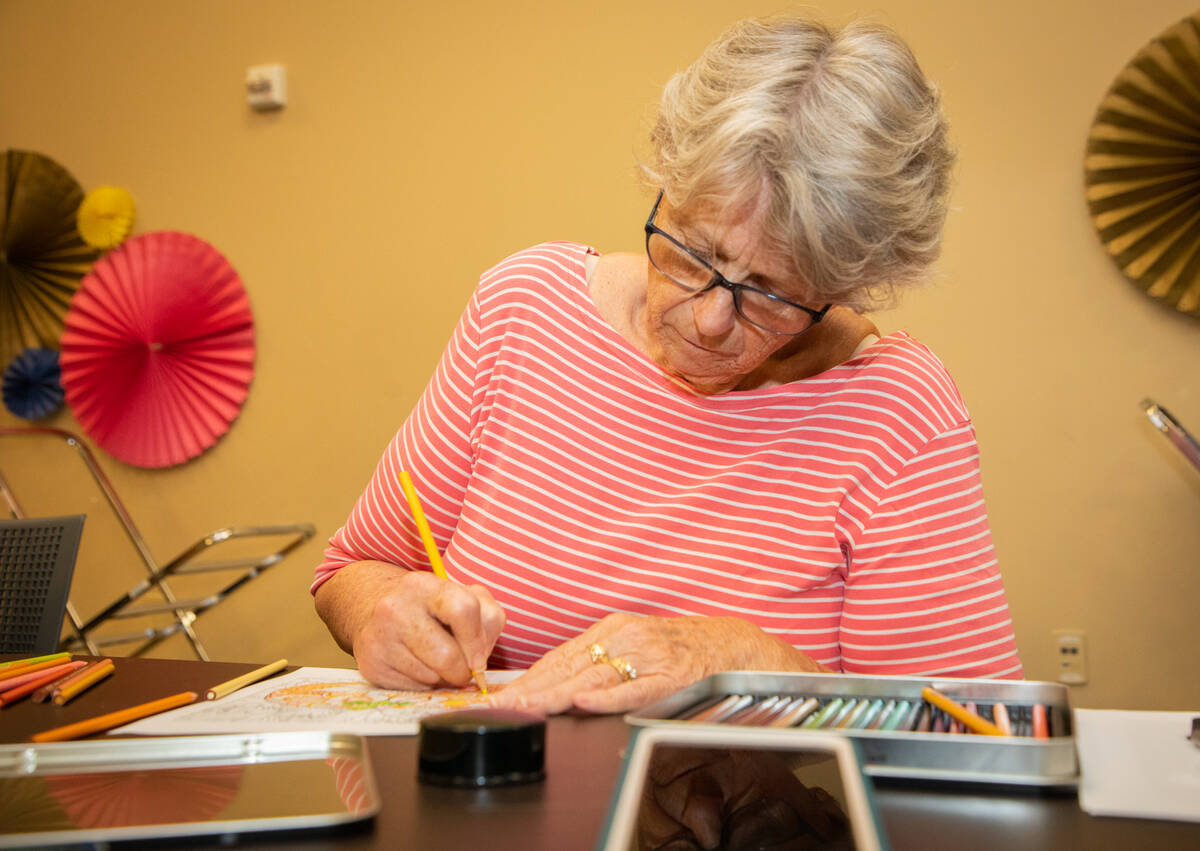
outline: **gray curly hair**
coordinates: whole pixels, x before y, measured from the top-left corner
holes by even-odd
[[[939,253],[954,159],[937,90],[925,77],[909,48],[894,31],[881,25],[857,21],[837,31],[808,19],[790,17],[742,20],[711,44],[689,68],[673,77],[665,88],[651,135],[656,161],[643,167],[647,178],[662,189],[670,205],[684,215],[699,205],[740,206],[768,193],[764,236],[771,248],[790,258],[816,301],[828,301],[862,310],[892,304],[897,288],[922,280]]]

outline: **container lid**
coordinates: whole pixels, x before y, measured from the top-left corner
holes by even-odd
[[[516,711],[490,708],[474,708],[432,716],[422,720],[420,726],[418,779],[425,783],[473,788],[535,782],[544,779],[545,723],[544,718]]]

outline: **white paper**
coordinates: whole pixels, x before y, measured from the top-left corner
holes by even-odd
[[[177,735],[315,730],[363,735],[416,735],[421,719],[437,713],[486,704],[487,699],[472,688],[463,690],[401,691],[377,688],[366,681],[355,669],[304,667],[288,674],[255,683],[218,700],[199,700],[193,704],[140,720],[110,731],[114,734]],[[489,684],[502,684],[518,677],[524,671],[488,671],[485,678]]]
[[[1074,714],[1076,739],[1082,777],[1079,792],[1080,808],[1093,815],[1120,816],[1195,821],[1200,821],[1200,749],[1188,740],[1193,720],[1200,712],[1161,712],[1076,709]]]

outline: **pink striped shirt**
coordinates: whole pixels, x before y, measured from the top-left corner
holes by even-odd
[[[555,242],[517,253],[484,274],[423,396],[389,446],[344,527],[333,535],[312,590],[346,563],[370,558],[426,570],[429,566],[396,475],[410,469],[449,574],[462,583],[487,585],[509,617],[490,664],[521,668],[610,612],[742,617],[836,670],[855,673],[1019,677],[1021,668],[986,516],[973,429],[958,391],[939,360],[904,332],[887,336],[845,363],[805,380],[771,388],[706,396],[682,389],[602,319],[587,291],[584,246]]]

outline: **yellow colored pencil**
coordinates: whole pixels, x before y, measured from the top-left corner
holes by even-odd
[[[444,580],[449,579],[437,548],[410,475],[407,471],[400,471],[399,476],[400,483],[410,506],[410,510],[416,524],[434,574]]]
[[[71,678],[67,681],[62,683],[52,696],[53,703],[59,706],[64,705],[78,695],[114,672],[115,666],[111,659],[105,659],[85,671],[80,672],[80,676]]]
[[[432,534],[421,505],[410,475],[407,471],[400,471],[398,476],[402,488],[407,499],[434,574],[441,579],[449,580]],[[483,672],[472,669],[471,674],[480,692],[485,695],[489,693]]]
[[[274,674],[284,669],[288,664],[287,658],[282,658],[237,677],[219,684],[208,691],[206,696],[208,700],[216,700],[244,687]]]
[[[1003,737],[1008,736],[1002,729],[976,714],[971,712],[953,700],[930,687],[925,687],[922,691],[922,696],[925,700],[943,710],[975,732],[986,735]]]
[[[69,658],[70,654],[66,652],[56,652],[56,653],[9,661],[0,663],[0,671],[5,672],[15,667],[21,667],[45,661]]]
[[[81,662],[76,668],[70,671],[62,678],[34,692],[31,696],[31,700],[35,702],[42,702],[53,697],[55,693],[68,684],[84,675],[99,664],[99,660],[85,663]]]
[[[78,738],[102,731],[155,714],[191,703],[197,698],[197,693],[188,691],[134,706],[115,712],[34,734],[31,738],[34,743],[64,741]]]

